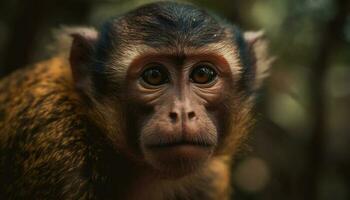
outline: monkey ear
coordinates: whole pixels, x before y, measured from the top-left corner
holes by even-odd
[[[269,70],[270,66],[275,59],[275,58],[269,56],[268,51],[268,42],[266,38],[265,39],[265,35],[264,31],[249,31],[244,33],[244,38],[248,46],[248,50],[251,55],[253,58],[253,64],[255,71],[255,79],[253,83],[253,89],[256,90],[260,88],[264,80],[269,74]]]
[[[70,51],[69,60],[74,81],[77,88],[80,89],[86,88],[89,80],[89,66],[91,62],[94,51],[94,48],[98,38],[98,33],[95,29],[87,28],[77,28],[69,32],[69,34],[73,39]]]

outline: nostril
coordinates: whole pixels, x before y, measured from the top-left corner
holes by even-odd
[[[193,112],[189,112],[188,115],[188,119],[193,119],[195,117],[195,113],[192,111]]]
[[[172,122],[176,122],[178,117],[178,114],[175,112],[171,112],[170,111],[169,116]]]

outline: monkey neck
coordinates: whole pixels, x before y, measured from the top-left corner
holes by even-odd
[[[230,161],[228,157],[214,157],[201,169],[195,173],[179,178],[163,178],[150,173],[143,173],[133,179],[130,186],[129,191],[125,199],[135,200],[144,199],[185,199],[190,196],[194,199],[215,199],[219,196],[223,197],[219,199],[225,199],[224,196],[227,196],[229,184],[230,170]]]

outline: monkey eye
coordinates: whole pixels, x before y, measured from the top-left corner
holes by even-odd
[[[195,83],[200,84],[206,84],[211,82],[216,78],[217,74],[210,63],[201,63],[194,68],[190,75],[190,79]]]
[[[154,66],[146,69],[141,76],[144,82],[150,85],[155,86],[161,85],[166,83],[169,82],[169,79],[167,71],[162,67],[160,66]]]

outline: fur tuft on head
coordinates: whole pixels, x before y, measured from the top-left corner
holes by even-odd
[[[54,41],[52,45],[48,46],[48,50],[52,52],[53,55],[64,55],[62,56],[68,57],[72,43],[72,39],[73,41],[72,35],[79,34],[83,36],[85,36],[89,38],[97,36],[98,34],[97,30],[94,28],[90,27],[76,26],[78,27],[62,26],[61,27],[54,29],[53,28],[52,34]]]
[[[275,59],[275,57],[271,57],[268,52],[268,47],[269,43],[265,36],[265,35],[264,31],[249,31],[244,33],[244,38],[248,45],[249,50],[252,55],[254,59],[253,65],[255,66],[255,80],[253,84],[252,88],[254,91],[259,89],[265,79],[265,78],[269,76],[269,70],[271,65]]]

